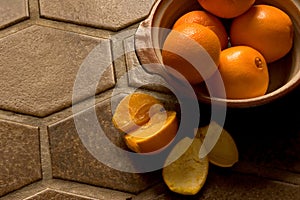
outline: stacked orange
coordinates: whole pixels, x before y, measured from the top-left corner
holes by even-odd
[[[177,77],[185,79],[193,85],[196,85],[212,77],[215,72],[219,72],[223,80],[227,97],[229,99],[241,99],[258,97],[266,94],[268,88],[269,82],[268,64],[283,58],[291,49],[293,45],[293,24],[289,16],[285,12],[274,6],[263,4],[255,4],[255,0],[231,1],[233,0],[198,0],[199,3],[203,10],[195,10],[187,13],[182,16],[175,22],[171,32],[166,39],[162,51],[162,55],[163,61],[170,73]],[[206,55],[211,59],[200,60],[204,55],[203,51],[206,51]],[[224,22],[231,25],[225,28]],[[195,48],[195,44],[201,46],[201,48]],[[198,57],[198,62],[193,61]]]

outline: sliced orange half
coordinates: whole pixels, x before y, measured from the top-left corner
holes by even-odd
[[[126,133],[128,133],[133,130],[146,123],[149,121],[150,117],[149,113],[152,106],[157,105],[155,104],[161,105],[160,101],[154,97],[148,94],[136,92],[129,95],[122,99],[116,108],[112,120],[115,127],[122,131]]]
[[[152,115],[149,121],[145,124],[125,135],[124,139],[128,147],[135,152],[140,153],[147,153],[159,150],[168,145],[173,139],[176,135],[178,127],[177,117],[176,116],[176,112],[172,111],[165,111],[161,112],[157,112]]]

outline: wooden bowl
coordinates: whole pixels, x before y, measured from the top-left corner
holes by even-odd
[[[211,97],[206,87],[205,83],[192,86],[197,97],[200,102],[213,103],[211,102],[225,104],[230,107],[249,107],[256,106],[268,103],[286,94],[295,88],[300,85],[300,11],[300,2],[295,0],[257,0],[256,3],[272,5],[286,12],[292,19],[294,27],[294,44],[292,50],[283,58],[275,62],[268,65],[269,70],[270,82],[268,90],[266,94],[260,97],[245,99],[231,99]],[[153,7],[151,12],[147,19],[140,24],[135,35],[135,45],[137,55],[142,65],[146,71],[162,76],[173,88],[183,93],[187,91],[184,85],[177,79],[167,72],[162,62],[161,51],[164,41],[168,33],[166,30],[170,30],[177,19],[184,14],[190,11],[195,10],[202,9],[197,1],[198,0],[158,0]],[[185,95],[190,96],[187,92]]]

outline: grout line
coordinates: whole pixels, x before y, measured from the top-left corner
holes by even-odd
[[[31,20],[36,20],[40,18],[40,12],[39,1],[37,0],[26,0],[28,1],[29,11],[29,15]]]
[[[40,129],[40,153],[42,170],[42,174],[43,180],[48,180],[52,179],[52,167],[51,160],[50,147],[48,131],[46,126],[41,126]]]
[[[78,25],[73,23],[66,22],[53,19],[43,18],[39,18],[36,23],[39,25],[66,31],[75,33],[104,39],[108,39],[110,37],[111,33],[110,31],[105,30],[97,29],[90,27],[82,25]]]

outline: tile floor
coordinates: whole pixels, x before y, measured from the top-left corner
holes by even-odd
[[[148,14],[155,0],[63,0],[0,0],[0,199],[6,200],[23,199],[29,200],[48,199],[94,199],[125,199],[236,199],[279,199],[300,200],[300,132],[299,113],[300,87],[286,96],[267,105],[249,109],[227,109],[225,127],[235,139],[240,152],[240,161],[233,167],[225,170],[211,165],[206,184],[198,194],[190,197],[178,195],[169,191],[162,179],[160,169],[143,173],[135,173],[118,169],[128,164],[131,170],[130,158],[106,148],[104,141],[111,143],[122,149],[126,149],[122,136],[111,123],[112,111],[116,103],[126,94],[136,88],[155,95],[171,108],[176,109],[174,96],[163,86],[164,80],[158,76],[149,74],[142,69],[134,51],[134,34],[138,25]],[[206,105],[199,104],[202,116],[205,120],[210,108]],[[104,158],[115,165],[109,166],[100,160]],[[100,124],[102,128],[96,127],[93,120]]]

